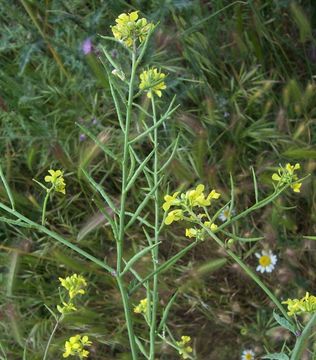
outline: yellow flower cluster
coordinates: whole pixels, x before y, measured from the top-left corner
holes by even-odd
[[[70,356],[79,356],[80,359],[87,358],[89,354],[89,351],[85,350],[84,347],[87,346],[91,346],[93,342],[89,341],[89,340],[88,336],[84,336],[76,335],[71,337],[70,337],[68,341],[65,342],[65,352],[63,353],[63,357],[66,358]]]
[[[147,298],[140,300],[140,303],[136,306],[134,308],[134,313],[141,314],[141,313],[145,314],[147,313],[147,309],[148,303]]]
[[[139,19],[138,12],[139,11],[135,11],[127,14],[125,13],[120,14],[116,20],[116,25],[111,27],[113,35],[117,40],[121,41],[128,47],[132,47],[134,43],[136,43],[137,39],[142,43],[146,38],[149,32],[154,25],[152,23],[148,23],[144,17]]]
[[[62,286],[68,291],[69,301],[67,302],[62,302],[63,306],[57,305],[57,309],[60,313],[64,314],[78,310],[77,309],[73,303],[73,299],[79,294],[85,294],[85,290],[84,289],[87,285],[85,278],[81,275],[73,274],[74,275],[64,278],[59,278],[59,280]]]
[[[140,75],[140,79],[141,81],[139,87],[142,91],[143,90],[147,91],[147,96],[148,98],[152,98],[153,94],[155,94],[159,97],[163,96],[162,95],[161,89],[162,90],[166,89],[166,86],[163,80],[165,79],[166,75],[162,73],[155,68],[153,68],[148,70],[144,70]]]
[[[60,170],[53,170],[52,169],[48,170],[48,172],[50,175],[45,176],[44,181],[52,184],[52,189],[63,194],[65,194],[65,187],[66,185],[63,176],[63,172]]]
[[[288,314],[289,316],[293,316],[294,314],[307,313],[311,313],[316,311],[316,296],[310,295],[308,291],[306,294],[303,298],[299,299],[289,299],[286,301],[281,302],[288,305]]]
[[[278,182],[280,186],[287,184],[291,184],[290,185],[293,191],[299,193],[302,183],[298,182],[295,182],[298,180],[298,176],[294,173],[296,170],[300,169],[300,165],[301,164],[297,163],[294,165],[289,164],[291,163],[287,163],[285,167],[286,168],[281,167],[278,169],[278,173],[273,173],[272,178],[273,180]]]
[[[203,192],[205,188],[203,184],[199,184],[195,189],[190,190],[185,193],[176,192],[172,195],[165,195],[164,199],[165,201],[162,207],[165,212],[168,212],[164,224],[169,225],[177,221],[185,220],[194,222],[198,219],[208,218],[207,213],[195,213],[195,208],[202,208],[204,209],[212,204],[212,200],[216,200],[220,198],[220,194],[213,190],[207,195]],[[186,228],[185,235],[190,238],[195,238],[199,240],[203,240],[205,236],[205,227],[209,229],[214,233],[217,229],[217,225],[210,221],[205,221],[203,224],[203,228]],[[176,209],[169,211],[172,206],[179,207]]]
[[[189,358],[189,353],[192,353],[192,347],[187,345],[191,340],[190,336],[181,336],[181,341],[176,342],[176,343],[179,348],[179,354],[183,357],[181,358],[185,359]]]

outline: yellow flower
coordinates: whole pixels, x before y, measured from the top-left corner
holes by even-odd
[[[175,192],[172,196],[168,195],[165,195],[164,198],[165,202],[162,207],[164,211],[168,211],[171,206],[175,205],[179,205],[181,201],[178,199],[177,198],[179,192]]]
[[[63,172],[60,170],[53,170],[52,169],[48,170],[48,172],[50,175],[45,176],[44,180],[46,181],[44,182],[50,182],[52,185],[54,190],[61,193],[65,194],[65,188],[66,184],[65,184],[63,176]]]
[[[197,237],[198,234],[198,230],[193,228],[188,228],[190,229],[186,229],[185,236],[186,236],[190,238]]]
[[[150,30],[152,29],[153,25],[152,23],[147,23],[147,20],[144,18],[138,19],[138,10],[127,14],[125,13],[120,14],[116,20],[116,25],[111,27],[114,37],[118,40],[123,42],[127,47],[132,47],[134,43],[135,43],[137,39],[142,43],[146,38]]]
[[[195,238],[202,241],[205,239],[205,233],[204,229],[202,229],[188,228],[190,229],[186,229],[185,236],[189,237],[190,238]]]
[[[84,336],[77,335],[70,337],[68,341],[65,342],[65,350],[62,357],[66,358],[70,356],[79,356],[81,360],[83,358],[87,358],[89,354],[89,351],[85,350],[84,347],[87,346],[91,346],[93,342],[89,341],[89,340],[88,336]]]
[[[302,183],[295,183],[291,185],[291,187],[295,193],[296,192],[299,193],[300,191],[300,189],[302,185]]]
[[[167,218],[166,216],[165,223],[166,225],[170,225],[172,222],[182,220],[184,219],[183,211],[181,209],[177,209],[168,213]]]
[[[147,97],[152,99],[152,95],[155,94],[159,97],[163,96],[161,90],[167,89],[163,79],[167,76],[163,73],[162,73],[155,68],[152,68],[148,70],[144,70],[140,75],[140,79],[141,81],[139,87],[142,91],[143,90],[147,91]]]
[[[202,207],[211,205],[211,200],[214,199],[218,199],[221,195],[214,190],[211,191],[207,197],[205,197],[204,191],[205,187],[203,184],[199,184],[196,188],[196,189],[188,191],[185,196],[185,197],[188,201],[190,206],[193,207],[198,206]]]
[[[316,296],[310,295],[307,291],[305,295],[302,299],[289,299],[286,301],[281,302],[288,305],[288,314],[289,316],[293,316],[295,314],[316,312]]]
[[[181,336],[181,343],[184,344],[185,344],[191,341],[191,337],[189,336]]]
[[[145,299],[140,300],[140,303],[136,306],[134,308],[134,313],[140,314],[141,313],[146,314],[147,310],[148,301],[146,297]]]
[[[194,207],[195,206],[207,206],[208,202],[203,192],[205,187],[203,184],[198,184],[200,185],[197,185],[196,189],[187,191],[185,197],[188,201],[190,205],[190,206]]]
[[[192,347],[187,345],[191,340],[190,336],[181,336],[181,341],[177,342],[176,341],[176,345],[180,348],[178,350],[180,355],[181,355],[183,359],[187,359],[189,356],[189,352],[190,354],[193,350]]]
[[[67,302],[62,302],[63,306],[57,305],[57,309],[61,314],[65,314],[70,313],[76,311],[77,311],[77,309],[72,302],[66,303]]]
[[[206,221],[205,223],[204,221],[204,226],[208,227],[212,232],[213,232],[217,231],[218,227],[215,223],[211,223],[210,221]]]
[[[87,286],[87,285],[86,281],[84,277],[80,275],[75,274],[73,275],[64,279],[63,278],[59,278],[60,281],[62,286],[66,288],[68,290],[70,299],[73,299],[76,295],[81,294],[85,294],[85,290],[83,288]]]
[[[209,200],[216,199],[220,199],[218,198],[222,195],[219,193],[218,193],[214,190],[212,190],[209,194],[207,198]]]
[[[286,167],[287,172],[291,174],[293,174],[295,170],[296,170],[300,169],[300,165],[301,164],[297,163],[294,165],[289,164],[291,163],[287,163],[285,169]]]
[[[287,163],[285,167],[286,168],[281,167],[278,169],[278,173],[274,173],[272,176],[272,180],[279,182],[281,186],[285,184],[290,184],[290,186],[294,192],[299,193],[302,183],[296,182],[294,181],[298,180],[298,176],[294,173],[295,171],[300,169],[300,165],[301,164],[297,163],[294,165],[289,164],[291,163]]]

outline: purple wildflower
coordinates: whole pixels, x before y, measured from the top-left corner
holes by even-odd
[[[82,50],[85,56],[86,55],[87,55],[91,53],[93,48],[93,46],[92,42],[90,38],[86,38],[82,44]]]
[[[79,141],[82,142],[86,140],[86,135],[84,134],[80,134],[79,137]]]

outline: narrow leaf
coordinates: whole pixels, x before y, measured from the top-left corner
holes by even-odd
[[[121,275],[124,275],[130,269],[132,265],[146,254],[154,248],[158,246],[161,242],[159,242],[151,246],[149,246],[145,248],[136,254],[127,262],[125,267]]]
[[[178,294],[178,292],[177,290],[173,296],[172,296],[163,312],[162,318],[159,325],[157,332],[159,333],[163,327],[166,322],[168,318],[169,312],[174,302],[175,301]]]
[[[294,325],[292,324],[287,320],[283,317],[279,315],[274,311],[273,314],[274,318],[277,322],[279,324],[284,328],[290,331],[291,332],[295,335],[296,335],[296,329]]]
[[[134,174],[129,181],[126,187],[125,192],[126,192],[129,190],[136,180],[138,176],[143,170],[146,165],[151,158],[155,152],[156,148],[154,148],[149,154],[142,162],[134,173]]]
[[[168,159],[160,169],[158,173],[163,172],[167,167],[173,159],[175,154],[178,147],[179,137],[180,137],[179,134],[174,142],[174,144],[172,152]]]
[[[156,185],[156,186],[152,188],[150,192],[146,195],[144,199],[138,207],[134,214],[130,220],[127,224],[125,228],[125,231],[133,224],[147,203],[162,181],[163,179],[163,177],[162,176]]]
[[[171,116],[174,111],[177,110],[180,105],[175,106],[174,108],[170,110],[169,108],[172,106],[174,101],[175,101],[175,97],[174,97],[170,104],[168,109],[165,114],[156,122],[156,124],[147,129],[142,133],[136,137],[134,139],[130,140],[129,144],[132,144],[138,141],[145,136],[150,133],[156,128],[160,126],[169,116]]]
[[[257,204],[259,202],[258,193],[258,187],[256,177],[256,173],[255,175],[254,169],[252,166],[251,168],[253,179],[254,186],[255,196],[255,200]]]
[[[130,294],[131,294],[139,288],[142,284],[151,279],[154,275],[167,270],[183,256],[190,250],[198,244],[197,240],[183,249],[178,253],[164,263],[155,270],[145,277],[142,282],[138,283],[130,292]]]

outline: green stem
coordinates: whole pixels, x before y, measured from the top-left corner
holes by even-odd
[[[158,134],[157,119],[154,99],[154,95],[152,95],[151,102],[152,102],[153,120],[154,132],[153,136],[154,156],[153,181],[154,179],[153,187],[155,188],[154,199],[155,207],[154,242],[155,246],[159,241],[159,202],[158,179]],[[152,314],[150,330],[150,355],[149,359],[154,360],[155,356],[155,349],[157,313],[157,307],[159,299],[158,292],[158,273],[155,273],[153,280],[153,287]],[[153,271],[156,272],[158,263],[158,246],[152,249],[153,267]]]
[[[206,231],[226,252],[235,262],[239,264],[239,265],[251,279],[253,279],[256,283],[268,296],[271,300],[281,312],[286,319],[291,323],[292,323],[292,321],[285,310],[281,303],[271,291],[260,279],[239,257],[233,252],[227,248],[223,242],[212,232],[200,222],[200,224]]]
[[[48,199],[52,190],[53,189],[48,189],[46,193],[46,195],[43,203],[42,214],[42,218],[41,223],[43,227],[45,224],[45,220],[46,210]]]
[[[137,346],[135,340],[130,304],[125,286],[121,277],[123,252],[123,245],[125,233],[125,222],[126,204],[127,190],[126,192],[128,174],[129,152],[129,131],[131,119],[132,105],[133,101],[134,85],[136,70],[136,48],[134,44],[132,56],[132,62],[131,75],[129,83],[129,89],[124,136],[124,143],[122,167],[122,177],[121,198],[119,232],[117,240],[117,281],[122,298],[128,333],[133,360],[138,360],[138,355]]]
[[[270,195],[266,198],[260,201],[249,208],[243,211],[242,213],[238,214],[218,227],[219,231],[225,228],[240,219],[244,217],[250,213],[261,208],[265,206],[276,199],[285,189],[289,187],[289,185],[288,185],[283,186],[283,187],[275,189],[275,191]]]
[[[304,349],[309,336],[312,329],[315,326],[316,322],[316,312],[311,318],[305,327],[302,333],[297,339],[296,343],[291,356],[291,360],[300,360],[301,358],[302,353]]]
[[[43,358],[43,360],[46,360],[48,353],[49,348],[54,335],[58,327],[60,320],[60,318],[57,318],[56,323],[50,336],[46,346],[45,351]]]
[[[98,259],[78,247],[62,237],[57,233],[50,230],[43,226],[38,224],[27,218],[18,212],[12,209],[0,202],[0,209],[2,209],[14,216],[20,220],[21,220],[21,225],[18,222],[14,223],[18,226],[24,226],[27,224],[31,227],[39,231],[44,233],[50,237],[53,238],[64,245],[70,248],[76,252],[109,272],[113,274],[114,273],[114,269],[107,265],[105,262]],[[1,218],[2,222],[6,218]],[[8,223],[11,223],[11,220],[9,220]]]

